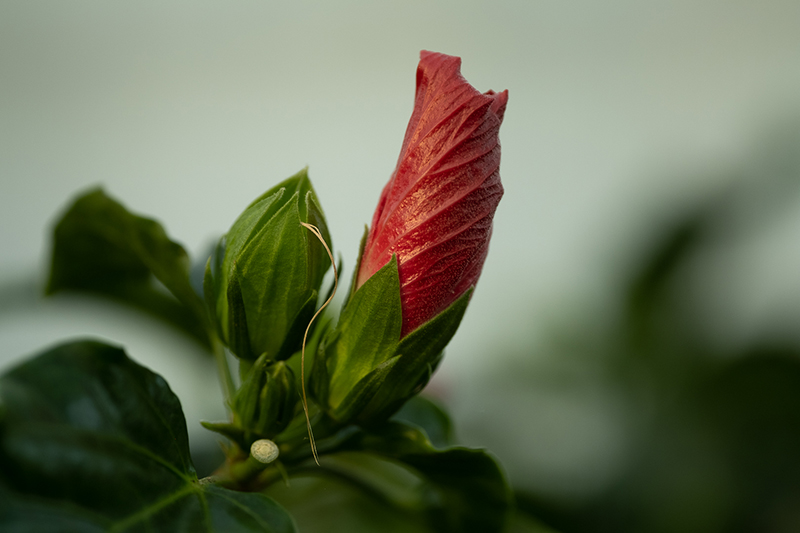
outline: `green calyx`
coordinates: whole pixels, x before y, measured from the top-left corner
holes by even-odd
[[[316,308],[320,286],[325,273],[330,266],[330,260],[323,246],[315,236],[299,223],[303,222],[317,226],[327,243],[331,243],[326,221],[305,169],[266,192],[252,203],[240,216],[219,243],[207,264],[204,283],[206,303],[221,338],[237,357],[252,361],[264,353],[269,360],[284,360],[299,349],[305,329]]]
[[[285,362],[268,362],[265,356],[261,356],[248,372],[234,399],[233,406],[235,423],[244,430],[244,438],[247,443],[264,438],[272,438],[285,429],[291,421],[299,398],[294,373]]]
[[[311,383],[312,393],[328,415],[342,424],[353,423],[368,426],[385,420],[426,384],[440,361],[445,347],[455,333],[467,307],[471,289],[438,315],[401,340],[402,315],[397,258],[394,258],[351,295],[335,329],[329,331],[321,343],[313,369]]]
[[[300,397],[294,372],[284,361],[269,361],[264,353],[244,372],[241,385],[231,403],[234,421],[221,423],[202,422],[203,426],[210,430],[220,433],[237,443],[241,450],[249,450],[252,443],[260,439],[272,439],[286,429],[294,417]]]

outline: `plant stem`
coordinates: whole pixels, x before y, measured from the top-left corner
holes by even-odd
[[[230,476],[239,486],[245,486],[249,483],[268,467],[271,465],[269,464],[260,462],[252,456],[248,456],[247,460],[232,465],[230,469]]]
[[[318,439],[320,455],[322,455],[336,451],[349,434],[346,431],[339,435],[340,430],[346,427],[326,416],[323,416],[316,420],[313,426],[315,434],[319,435]],[[283,463],[288,466],[293,466],[313,457],[310,445],[304,436],[297,435],[290,439],[279,443]]]

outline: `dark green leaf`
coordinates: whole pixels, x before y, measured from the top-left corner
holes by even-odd
[[[510,490],[496,461],[486,451],[457,447],[439,451],[434,448],[422,430],[397,422],[388,422],[378,428],[358,432],[349,437],[339,449],[366,452],[397,461],[417,472],[426,483],[426,514],[435,531],[456,533],[473,531],[488,533],[503,531],[512,501]]]
[[[0,429],[0,531],[159,531],[170,532],[255,531],[294,532],[293,520],[278,504],[263,495],[241,493],[199,483],[189,454],[187,431],[180,404],[163,379],[132,361],[120,349],[97,342],[85,341],[58,346],[0,377],[0,400],[6,409]]]
[[[267,494],[273,497],[289,510],[296,518],[299,530],[306,533],[438,533],[427,526],[425,517],[417,512],[409,512],[406,506],[398,505],[383,498],[379,491],[360,485],[355,477],[332,476],[331,471],[313,465],[300,474],[292,476],[290,487],[279,481],[268,488]],[[372,475],[367,477],[371,480],[376,472],[376,461],[364,454],[350,454],[352,461],[348,464],[339,465],[351,472],[355,469],[368,469]],[[386,461],[381,461],[382,465],[400,468]],[[331,457],[325,459],[325,465],[331,464]],[[414,486],[408,488],[413,495]]]
[[[152,313],[189,333],[205,344],[209,342],[203,325],[207,322],[202,300],[192,288],[189,277],[189,262],[187,254],[179,244],[169,239],[161,225],[155,221],[132,214],[122,205],[109,197],[101,189],[95,189],[78,198],[55,227],[51,269],[47,290],[48,294],[66,290],[81,291],[103,294]],[[154,285],[153,278],[161,282],[172,295],[167,294]]]
[[[411,398],[403,406],[392,418],[394,420],[415,425],[424,430],[433,445],[438,448],[443,448],[453,444],[453,428],[449,415],[437,403],[419,394]]]

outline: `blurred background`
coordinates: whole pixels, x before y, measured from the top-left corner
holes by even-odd
[[[509,89],[510,99],[501,133],[504,198],[498,209],[490,256],[469,310],[429,391],[451,410],[460,442],[490,448],[504,464],[523,511],[558,531],[789,532],[800,531],[800,5],[796,0],[686,1],[444,1],[344,2],[4,2],[0,6],[0,370],[61,340],[90,335],[124,345],[133,358],[164,375],[184,403],[192,443],[200,456],[216,442],[196,421],[225,417],[212,361],[197,356],[198,345],[148,317],[106,301],[67,295],[42,300],[52,225],[75,194],[98,184],[133,211],[156,218],[198,261],[252,199],[307,164],[349,280],[360,238],[395,163],[412,107],[418,50],[427,49],[463,57],[462,73],[479,91]],[[527,532],[532,523],[519,516],[514,527]]]

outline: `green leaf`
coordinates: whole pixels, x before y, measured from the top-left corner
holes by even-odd
[[[421,395],[411,397],[391,419],[396,421],[415,425],[423,429],[433,445],[438,448],[443,448],[452,444],[454,439],[452,422],[446,411],[434,401]]]
[[[131,361],[121,349],[88,340],[58,346],[0,377],[0,399],[6,410],[0,426],[0,531],[179,531],[196,532],[250,531],[295,532],[292,518],[279,505],[264,495],[239,493],[211,485],[199,483],[189,453],[187,431],[180,403],[161,377]]]
[[[309,466],[299,475],[292,475],[289,487],[279,481],[268,488],[266,493],[277,500],[295,516],[300,532],[309,533],[438,533],[429,527],[424,515],[404,504],[409,501],[412,505],[417,501],[416,486],[405,486],[386,497],[384,483],[371,486],[377,475],[385,479],[395,471],[400,470],[408,477],[415,478],[407,470],[391,462],[377,459],[361,453],[350,453],[325,457],[324,462],[325,467]],[[370,485],[366,486],[361,482],[362,478]],[[400,498],[391,498],[397,494]]]
[[[488,533],[503,531],[511,508],[512,496],[503,474],[497,463],[486,451],[457,447],[440,450],[434,448],[422,430],[399,422],[388,422],[379,427],[355,433],[339,446],[339,450],[361,451],[399,462],[418,474],[425,481],[425,512],[433,530],[445,533],[451,532],[478,531]]]
[[[208,346],[209,341],[205,328],[207,320],[202,300],[192,288],[189,277],[189,259],[184,249],[177,243],[169,239],[161,225],[155,221],[132,214],[122,205],[109,197],[100,188],[88,192],[77,199],[55,227],[52,260],[47,294],[70,290],[98,293],[134,306],[161,318],[190,334]],[[161,282],[172,296],[154,285],[153,278]]]

